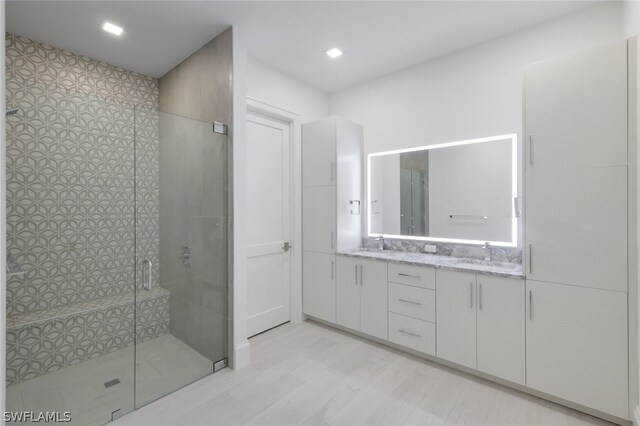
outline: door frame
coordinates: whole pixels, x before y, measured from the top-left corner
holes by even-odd
[[[290,323],[298,323],[302,321],[302,258],[301,254],[302,238],[302,210],[301,203],[302,197],[301,172],[301,126],[300,119],[298,114],[252,97],[248,95],[246,99],[248,113],[279,121],[289,126],[290,148],[290,165],[291,169],[289,186],[291,191],[290,220],[291,257],[290,268]]]

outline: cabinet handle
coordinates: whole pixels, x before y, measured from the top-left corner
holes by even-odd
[[[407,277],[411,278],[420,279],[421,277],[416,275],[412,275],[404,273],[398,273],[399,276]]]
[[[469,297],[470,307],[472,310],[473,306],[473,284],[474,283],[470,282],[469,289]]]
[[[331,263],[331,278],[333,281],[334,277],[334,270],[335,264],[333,260]]]
[[[358,283],[358,265],[355,265],[355,284],[357,287]]]
[[[420,338],[421,338],[421,335],[419,334],[414,333],[401,329],[399,329],[398,332],[415,337]]]
[[[330,172],[331,182],[334,182],[335,180],[335,164],[332,160],[330,167]]]
[[[331,242],[331,250],[334,250],[334,233],[332,230],[330,234]]]
[[[421,306],[421,303],[419,302],[414,301],[400,298],[399,297],[398,301],[401,302],[412,304],[417,306]]]
[[[529,165],[532,166],[533,166],[533,140],[532,135],[529,135]]]
[[[532,256],[533,258],[532,251],[532,244],[529,244],[529,273],[532,274],[533,274],[533,269]]]
[[[532,306],[532,292],[530,289],[529,294],[529,320],[531,320],[533,319]]]
[[[478,309],[481,310],[482,310],[482,285],[480,282],[478,285]]]
[[[363,267],[364,266],[360,265],[360,285],[363,286]]]

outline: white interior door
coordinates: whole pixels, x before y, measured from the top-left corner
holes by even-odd
[[[290,213],[291,201],[290,178],[290,134],[289,125],[280,121],[248,113],[247,130],[247,184],[248,188],[247,207],[247,230],[248,244],[247,248],[248,286],[247,321],[248,335],[252,336],[290,320],[290,277],[291,253],[288,248],[290,237]]]

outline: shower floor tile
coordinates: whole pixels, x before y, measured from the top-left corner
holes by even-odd
[[[212,372],[212,362],[172,335],[167,334],[138,345],[137,352],[136,372],[134,374],[134,348],[131,347],[48,374],[7,388],[7,411],[30,411],[36,413],[47,411],[70,411],[72,418],[71,425],[101,425],[111,420],[111,413],[119,408],[126,412],[133,410],[134,398],[134,379],[137,386],[136,403],[139,407],[149,402]],[[119,383],[108,387],[104,384],[118,378]]]

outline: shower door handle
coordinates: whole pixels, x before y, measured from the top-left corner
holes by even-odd
[[[142,285],[145,290],[149,291],[151,287],[152,275],[152,269],[153,265],[151,261],[147,260],[143,260],[143,276]]]

